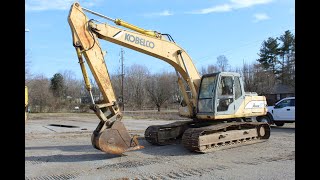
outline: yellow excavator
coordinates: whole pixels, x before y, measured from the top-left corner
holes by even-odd
[[[123,116],[118,105],[104,58],[103,52],[99,44],[99,38],[157,58],[166,62],[173,66],[176,72],[178,84],[187,106],[178,108],[180,115],[191,118],[186,121],[178,121],[169,124],[148,126],[144,134],[146,141],[155,145],[164,145],[181,142],[184,147],[193,152],[205,153],[227,148],[264,141],[270,138],[270,126],[266,123],[254,120],[267,113],[266,104],[266,98],[255,93],[249,93],[244,91],[243,81],[238,73],[232,72],[219,72],[200,76],[191,58],[173,39],[170,35],[143,29],[128,23],[120,19],[113,19],[83,7],[78,3],[71,4],[68,20],[72,33],[73,41],[86,86],[90,94],[92,103],[91,108],[101,121],[92,134],[91,142],[94,147],[104,152],[119,155],[125,152],[145,148],[140,145],[135,135],[131,136],[126,129],[121,120]],[[85,57],[86,61],[103,96],[104,102],[100,104],[95,104],[91,91],[91,87],[83,57]],[[114,23],[118,26],[113,26],[107,23],[102,23],[93,19],[88,19],[86,13],[91,13]],[[189,91],[187,93],[185,83]]]

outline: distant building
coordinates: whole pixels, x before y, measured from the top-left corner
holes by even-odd
[[[272,105],[274,105],[274,103],[286,97],[291,97],[295,96],[295,89],[287,85],[280,84],[276,84],[272,90],[269,94],[264,94],[265,97],[266,95],[267,102],[269,106]]]

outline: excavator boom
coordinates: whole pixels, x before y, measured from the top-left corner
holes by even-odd
[[[178,76],[178,83],[184,99],[187,103],[187,108],[185,116],[191,117],[195,116],[194,109],[196,106],[196,100],[201,78],[194,64],[188,54],[180,47],[175,43],[166,39],[158,32],[149,30],[145,30],[136,26],[119,19],[113,19],[87,9],[80,7],[79,3],[74,3],[71,7],[68,20],[72,30],[73,35],[74,45],[83,48],[82,51],[85,57],[91,52],[102,52],[97,39],[96,38],[102,39],[134,50],[154,57],[162,60],[168,63],[174,67]],[[104,18],[120,26],[126,27],[132,31],[115,27],[105,23],[97,23],[93,20],[89,20],[85,14],[84,11],[91,13]],[[109,101],[114,98],[111,87],[101,88],[99,89],[105,93],[109,93],[110,95],[106,94],[105,98]],[[186,82],[190,89],[192,96],[188,96],[182,82],[182,78]],[[110,83],[100,81],[105,86],[109,86]],[[97,70],[91,70],[94,74]],[[106,74],[106,72],[101,72],[102,74]],[[90,61],[97,61],[95,60],[91,60],[89,56]],[[104,62],[100,62],[105,66]]]

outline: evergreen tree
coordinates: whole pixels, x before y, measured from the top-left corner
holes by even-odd
[[[279,40],[281,41],[282,45],[279,49],[279,55],[282,61],[281,62],[282,71],[281,82],[284,84],[291,84],[292,78],[292,76],[294,72],[294,68],[295,64],[294,64],[295,38],[293,34],[288,30],[286,31],[285,31],[284,35],[280,36]]]
[[[261,64],[264,69],[269,70],[276,75],[280,74],[278,66],[279,62],[278,60],[279,50],[279,43],[277,42],[277,38],[275,38],[269,37],[267,41],[263,41],[262,46],[260,49],[260,53],[257,54],[261,57],[260,58],[256,60]]]
[[[288,29],[284,34],[279,37],[275,38],[269,37],[267,41],[263,41],[262,45],[258,54],[261,57],[257,60],[263,68],[264,70],[272,72],[276,77],[278,81],[282,84],[289,85],[295,88],[295,37]]]
[[[60,98],[64,96],[64,80],[63,76],[59,73],[57,73],[50,79],[51,81],[50,86],[50,90],[51,90],[54,96],[55,97]]]

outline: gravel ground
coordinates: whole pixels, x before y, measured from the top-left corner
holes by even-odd
[[[139,142],[146,148],[136,151],[127,152],[122,156],[113,155],[104,153],[92,147],[90,138],[93,131],[99,122],[95,116],[84,116],[75,114],[68,116],[60,116],[37,118],[31,119],[27,122],[25,132],[25,179],[102,179],[119,180],[132,179],[147,180],[184,179],[188,180],[199,179],[207,180],[212,179],[244,179],[249,180],[266,179],[295,179],[295,123],[291,124],[286,124],[282,127],[271,126],[271,137],[265,142],[217,151],[206,154],[191,153],[180,144],[164,146],[155,146],[150,144],[143,139],[144,130],[150,125],[164,124],[174,122],[170,120],[148,120],[150,119],[137,120],[127,117],[123,119],[124,124],[131,134],[136,134],[141,136]],[[68,127],[52,126],[53,125],[58,125],[74,126]]]

